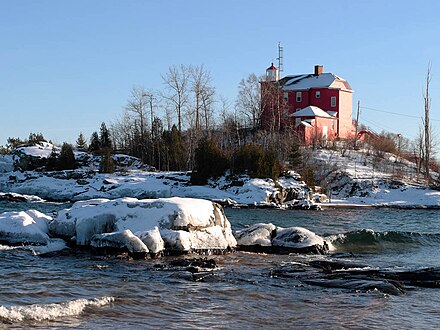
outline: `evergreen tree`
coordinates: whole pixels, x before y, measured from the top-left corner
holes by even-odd
[[[115,167],[113,158],[112,157],[111,149],[107,148],[103,149],[102,149],[101,153],[100,170],[98,170],[102,173],[113,173],[114,171],[114,167]]]
[[[75,166],[76,167],[74,154],[71,145],[67,143],[63,143],[60,154],[58,158],[58,169],[61,170],[68,170],[75,169]]]
[[[165,152],[164,160],[167,170],[182,170],[184,163],[184,152],[185,152],[183,147],[181,134],[179,130],[177,129],[176,125],[173,125],[170,131],[164,131],[162,139],[164,146],[164,154]]]
[[[112,146],[112,142],[110,137],[110,133],[106,126],[104,122],[102,122],[100,129],[100,138],[99,136],[100,145],[102,149],[109,148],[111,149]]]
[[[227,158],[224,154],[221,149],[219,149],[211,139],[205,137],[201,139],[195,151],[195,169],[192,173],[191,178],[191,182],[194,184],[206,184],[208,179],[212,177],[214,178],[223,175],[225,171],[229,166],[229,162]]]
[[[48,158],[47,161],[47,168],[50,170],[56,170],[58,167],[58,159],[59,155],[57,151],[56,150],[55,146],[53,146],[52,149],[51,153]]]
[[[76,141],[77,148],[82,150],[86,150],[87,148],[87,142],[82,132],[79,135],[78,139]]]
[[[101,145],[99,137],[97,132],[93,132],[90,139],[89,150],[89,151],[93,153],[97,153],[101,148]]]

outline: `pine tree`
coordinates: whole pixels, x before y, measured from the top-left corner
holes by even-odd
[[[50,170],[56,170],[58,167],[58,159],[59,155],[57,151],[56,150],[55,146],[53,146],[51,153],[47,160],[47,168]]]
[[[76,141],[77,148],[82,150],[86,150],[87,148],[87,142],[82,132],[79,135],[78,139]]]
[[[90,139],[89,151],[93,153],[97,153],[101,148],[101,145],[99,137],[97,132],[93,132]]]
[[[76,167],[74,154],[71,145],[67,143],[63,143],[60,154],[58,158],[58,169],[61,170],[68,170],[75,169],[75,166]]]
[[[102,149],[109,148],[111,149],[112,145],[112,141],[111,140],[109,131],[106,126],[104,122],[102,122],[100,129],[100,138],[99,136],[100,145]]]

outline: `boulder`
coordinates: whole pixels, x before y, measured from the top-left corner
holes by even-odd
[[[159,230],[157,226],[152,229],[148,231],[142,232],[137,232],[136,234],[147,247],[150,252],[151,253],[155,255],[162,252],[165,248],[165,244],[163,239],[162,238]]]
[[[49,239],[48,234],[48,223],[52,218],[36,210],[27,210],[29,211],[11,212],[5,212],[0,215],[0,241],[9,244],[28,244],[43,245],[47,244]]]
[[[147,246],[137,237],[129,230],[125,230],[123,231],[110,233],[98,234],[94,235],[91,240],[90,245],[95,248],[107,250],[108,248],[113,249],[127,251],[132,254],[145,254],[149,252]]]
[[[236,247],[236,241],[232,233],[231,227],[220,205],[206,200],[174,197],[150,200],[139,200],[135,198],[123,198],[114,200],[102,199],[89,200],[75,203],[71,208],[59,212],[58,216],[50,224],[50,232],[53,236],[68,239],[73,239],[77,245],[90,245],[93,235],[129,230],[137,235],[145,244],[150,246],[152,253],[158,253],[164,247],[174,252],[178,251],[182,253],[208,251],[229,251]]]
[[[329,249],[327,244],[324,239],[312,232],[302,227],[293,227],[287,228],[277,227],[270,223],[269,224],[259,223],[235,233],[237,240],[237,249],[246,251],[272,253],[310,253],[323,254],[327,253]]]

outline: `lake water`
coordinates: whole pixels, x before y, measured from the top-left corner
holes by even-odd
[[[208,257],[215,260],[217,267],[196,276],[183,267],[170,266],[174,261],[184,259],[168,257],[154,260],[130,260],[93,255],[84,251],[56,254],[48,256],[36,256],[27,251],[2,247],[0,251],[0,327],[11,329],[36,328],[122,328],[126,329],[147,328],[232,328],[237,329],[290,328],[375,328],[379,329],[440,328],[440,289],[407,287],[404,294],[394,295],[378,290],[360,290],[351,288],[318,286],[307,282],[308,276],[316,276],[317,272],[309,270],[308,264],[315,261],[338,260],[368,265],[371,269],[392,270],[411,270],[430,267],[440,268],[440,211],[418,210],[362,209],[311,211],[253,210],[226,209],[226,213],[234,230],[259,222],[272,223],[281,226],[302,226],[324,237],[334,246],[333,255],[327,256],[293,255],[270,255],[240,252],[222,256]],[[66,206],[57,204],[32,204],[34,208],[50,213]],[[31,208],[29,204],[5,204],[0,204],[0,211]]]

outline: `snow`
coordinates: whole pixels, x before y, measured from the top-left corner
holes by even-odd
[[[148,247],[137,237],[128,229],[123,231],[110,233],[98,234],[94,235],[91,240],[91,246],[97,248],[109,247],[110,248],[125,249],[132,253],[148,253],[149,251]]]
[[[322,175],[326,176],[324,181],[333,188],[332,193],[329,197],[330,203],[325,203],[321,205],[350,206],[363,206],[367,205],[374,206],[403,207],[440,207],[440,191],[434,190],[417,182],[415,164],[392,154],[384,153],[379,156],[373,151],[368,149],[354,150],[345,150],[342,155],[341,151],[322,149],[313,151],[313,158],[320,169]],[[433,172],[434,176],[439,175]]]
[[[142,232],[136,232],[135,236],[139,237],[142,242],[146,245],[148,249],[151,253],[156,254],[162,252],[165,248],[164,244],[164,240],[162,238],[158,227],[157,226],[152,229],[148,231]]]
[[[287,228],[277,227],[271,223],[267,224],[262,223],[258,223],[235,233],[237,240],[237,247],[243,246],[278,247],[293,249],[298,249],[298,250],[315,246],[324,247],[325,243],[324,239],[307,229],[300,227],[291,227]]]
[[[51,154],[53,149],[55,149],[55,151],[59,153],[61,149],[61,148],[57,147],[50,143],[46,142],[39,142],[32,145],[23,146],[16,148],[16,152],[17,151],[26,155],[34,157],[43,158],[48,158]]]
[[[316,117],[333,118],[331,115],[320,108],[316,106],[309,106],[291,114],[292,117]]]
[[[289,76],[285,77],[286,81],[282,88],[284,90],[307,90],[313,88],[323,88],[330,87],[335,80],[345,81],[337,76],[330,73],[323,73],[317,76],[312,74]]]
[[[324,242],[323,238],[319,236],[307,229],[300,227],[291,227],[287,228],[277,227],[275,236],[272,240],[272,246],[278,246],[299,249],[317,245],[319,246],[323,246]]]
[[[48,223],[52,218],[36,210],[27,210],[29,211],[11,212],[5,212],[0,215],[0,241],[7,242],[11,244],[25,243],[30,244],[47,244],[49,239],[48,234]]]
[[[222,201],[230,200],[234,204],[246,205],[261,204],[267,204],[269,196],[279,190],[274,181],[270,179],[253,179],[244,176],[239,179],[243,182],[243,186],[231,186],[231,182],[223,177],[216,181],[212,181],[206,186],[193,186],[188,184],[190,177],[186,173],[178,172],[151,172],[136,170],[130,170],[123,173],[103,174],[82,170],[77,170],[70,172],[50,172],[46,173],[36,172],[13,172],[6,175],[0,175],[0,191],[11,192],[38,196],[47,200],[56,201],[77,201],[100,198],[114,199],[128,196],[141,199],[146,198],[188,197]],[[305,185],[294,178],[283,180],[287,186],[304,189]],[[15,180],[9,179],[12,173]]]
[[[272,223],[267,224],[259,223],[251,226],[236,233],[237,245],[244,245],[251,246],[249,245],[272,246],[272,234],[276,228]]]
[[[205,250],[234,248],[236,244],[235,238],[233,237],[231,227],[220,206],[210,201],[188,198],[173,197],[153,200],[138,200],[134,198],[124,198],[113,200],[99,199],[77,202],[69,209],[62,210],[49,226],[50,232],[53,236],[69,239],[74,238],[77,245],[108,246],[115,246],[110,244],[120,244],[128,246],[125,242],[134,232],[139,238],[139,242],[148,250],[143,240],[152,246],[152,253],[156,253],[162,250],[162,243],[158,236],[159,230],[166,245],[183,251],[194,250]],[[182,241],[182,245],[169,241],[172,239]],[[117,236],[108,235],[106,234],[120,232]],[[131,251],[139,252],[137,247]],[[181,230],[187,234],[179,233]]]
[[[0,155],[0,173],[3,173],[12,172],[14,169],[15,156],[13,155]]]

